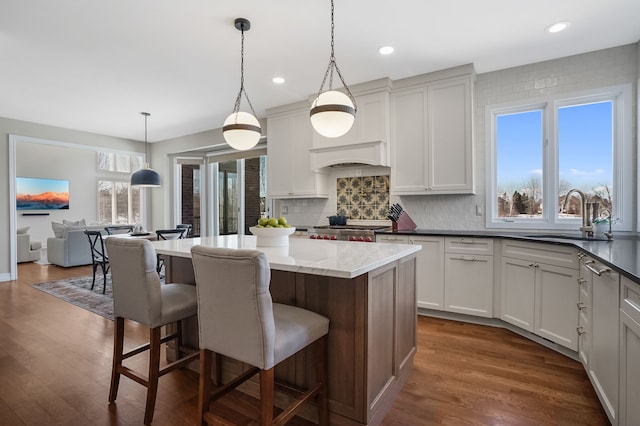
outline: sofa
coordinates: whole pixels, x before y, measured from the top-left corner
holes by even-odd
[[[86,225],[85,220],[75,221],[76,222],[63,220],[63,223],[52,222],[52,228],[55,236],[47,239],[47,252],[48,262],[52,264],[64,267],[69,267],[92,264],[92,259],[89,242],[84,230],[97,230],[101,231],[106,235],[105,227],[110,224]]]
[[[17,238],[16,242],[17,246],[17,263],[37,261],[41,259],[41,252],[42,244],[38,241],[32,241],[29,232],[28,234],[29,227],[17,229]]]

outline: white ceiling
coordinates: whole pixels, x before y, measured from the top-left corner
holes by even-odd
[[[237,16],[251,20],[251,29],[245,35],[245,87],[258,116],[263,118],[265,109],[305,99],[317,92],[328,63],[330,48],[330,0],[0,0],[0,116],[143,141],[144,121],[138,112],[149,111],[149,141],[157,141],[220,127],[231,111],[240,85],[240,34],[232,23]],[[640,0],[545,0],[527,1],[505,0],[335,0],[335,45],[337,62],[348,85],[385,77],[396,79],[474,62],[477,73],[481,73],[640,41]],[[573,22],[568,31],[548,35],[544,30],[549,24],[565,20]],[[394,45],[395,53],[385,58],[376,52],[381,45]],[[276,75],[286,78],[286,84],[278,86],[270,81]],[[249,109],[244,100],[241,109]]]

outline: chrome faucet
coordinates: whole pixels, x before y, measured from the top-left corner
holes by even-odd
[[[576,188],[569,190],[566,196],[564,206],[564,210],[566,211],[569,200],[572,193],[575,192],[581,196],[581,200],[582,227],[581,225],[580,229],[582,233],[582,237],[593,236],[593,227],[591,223],[587,206],[587,198],[584,192]]]

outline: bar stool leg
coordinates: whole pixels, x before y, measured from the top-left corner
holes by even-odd
[[[112,403],[115,401],[117,396],[120,378],[120,372],[123,358],[124,330],[124,318],[120,317],[117,317],[114,322],[114,347],[112,371],[110,391],[109,394],[109,402]]]
[[[199,387],[198,410],[198,415],[197,424],[201,426],[206,426],[207,423],[204,420],[204,413],[208,411],[210,405],[211,385],[212,357],[212,352],[206,349],[200,349],[200,366]]]
[[[272,425],[273,421],[274,387],[274,368],[266,370],[260,370],[260,387],[261,409],[261,425],[264,426]]]
[[[159,374],[161,335],[161,327],[157,327],[150,330],[149,364],[148,387],[146,404],[144,422],[145,426],[151,424],[153,417],[157,393]]]
[[[327,337],[326,335],[316,342],[316,382],[322,382],[322,386],[317,397],[317,401],[319,413],[319,423],[321,426],[325,426],[329,425],[328,404],[328,385],[327,387],[328,380],[327,357]]]

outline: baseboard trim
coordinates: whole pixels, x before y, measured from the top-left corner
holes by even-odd
[[[2,273],[4,274],[0,274],[0,282],[5,282],[12,281],[11,274],[9,273]]]

